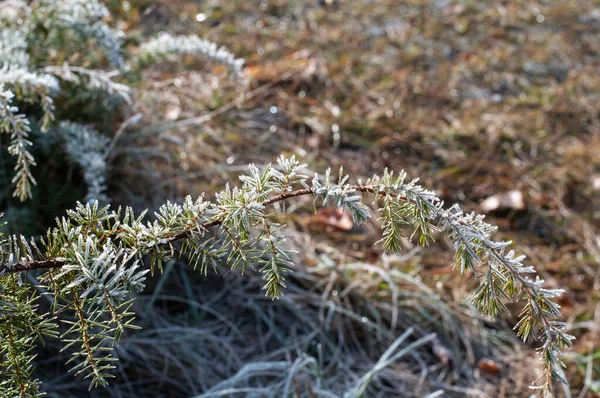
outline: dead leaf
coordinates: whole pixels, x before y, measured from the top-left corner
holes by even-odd
[[[167,110],[165,114],[166,119],[169,120],[176,120],[180,116],[182,109],[176,106],[170,106]]]
[[[353,228],[353,222],[350,216],[341,209],[339,208],[335,209],[329,208],[322,208],[317,211],[315,217],[315,221],[326,226],[334,228],[341,231],[347,231]]]
[[[491,359],[483,358],[485,359],[480,360],[478,366],[479,369],[483,372],[489,375],[495,375],[499,374],[501,370],[501,366],[495,361]]]
[[[592,179],[592,188],[597,191],[600,191],[600,176],[593,176]]]
[[[498,210],[507,210],[505,209],[521,210],[525,208],[522,191],[517,190],[513,190],[508,192],[500,193],[493,195],[485,199],[480,205],[482,211],[487,213]]]

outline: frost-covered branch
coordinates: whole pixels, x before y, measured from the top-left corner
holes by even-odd
[[[10,91],[5,91],[0,83],[0,132],[7,133],[11,135],[11,142],[8,148],[9,153],[17,158],[15,167],[16,173],[11,182],[16,183],[16,187],[13,195],[19,197],[22,201],[31,196],[31,186],[37,184],[30,170],[36,163],[28,148],[33,144],[27,139],[31,130],[29,123],[25,115],[18,113],[18,108],[11,105],[14,94]]]
[[[119,303],[105,299],[109,296],[125,300],[123,292],[142,288],[145,270],[138,265],[147,257],[150,271],[162,270],[162,264],[174,256],[186,255],[203,273],[222,264],[241,270],[256,266],[264,274],[266,295],[273,298],[280,296],[285,286],[285,275],[291,271],[293,251],[285,246],[284,226],[274,220],[275,215],[267,210],[268,205],[299,196],[312,196],[315,203],[343,208],[359,223],[372,216],[363,196],[368,193],[381,207],[382,243],[385,250],[400,250],[400,240],[406,226],[413,225],[413,237],[423,244],[432,239],[434,230],[444,231],[453,242],[456,250],[455,264],[462,274],[468,270],[482,275],[480,285],[469,298],[481,311],[493,317],[507,311],[505,300],[524,300],[526,304],[516,327],[519,336],[525,340],[535,334],[542,342],[540,354],[547,377],[541,387],[548,394],[552,378],[561,379],[560,349],[571,346],[572,337],[565,333],[565,324],[556,320],[560,316],[559,305],[553,300],[563,291],[545,289],[532,267],[523,264],[524,256],[517,256],[508,247],[512,242],[495,242],[490,237],[496,228],[484,222],[483,216],[463,213],[457,204],[445,210],[442,202],[436,195],[417,184],[417,180],[406,182],[406,173],[396,175],[386,170],[382,176],[375,176],[363,183],[351,184],[341,170],[337,181],[332,181],[329,171],[323,177],[316,175],[312,180],[302,172],[304,166],[294,158],[280,157],[277,166],[268,165],[263,170],[251,165],[249,174],[240,177],[241,186],[228,187],[216,195],[216,202],[188,197],[183,204],[167,203],[159,209],[153,222],[143,222],[144,214],[135,216],[130,208],[123,213],[94,205],[79,205],[50,232],[44,241],[44,250],[35,255],[26,239],[13,236],[9,250],[3,249],[0,271],[10,274],[38,269],[47,271],[43,279],[64,288],[54,293],[60,298],[65,288],[85,302],[93,297],[93,309],[102,308],[107,315],[106,327],[117,324]],[[104,383],[95,372],[94,384]],[[183,242],[178,250],[174,243],[178,241]],[[122,279],[128,271],[132,275]],[[99,268],[98,261],[106,265]]]
[[[111,15],[103,2],[95,0],[41,0],[32,14],[33,22],[42,24],[51,35],[61,34],[60,27],[76,34],[85,40],[92,38],[105,53],[112,66],[121,68],[124,64],[124,59],[121,53],[122,42],[124,33],[109,26],[104,20]]]
[[[151,62],[155,62],[162,59],[167,59],[174,55],[191,55],[195,56],[200,55],[228,67],[235,78],[243,78],[242,68],[244,63],[244,59],[236,59],[234,55],[226,48],[209,41],[193,35],[182,36],[174,36],[166,32],[162,32],[156,37],[142,44],[140,48],[139,59],[144,63]]]
[[[107,203],[109,199],[106,194],[107,166],[106,162],[107,152],[111,140],[90,127],[68,122],[61,122],[59,126],[59,130],[65,141],[65,150],[69,160],[73,163],[78,164],[83,172],[84,179],[88,187],[88,191],[85,200],[86,202],[93,201],[99,201],[102,203]]]
[[[53,75],[77,85],[83,85],[92,90],[98,90],[103,91],[111,95],[116,95],[120,97],[127,103],[131,104],[130,89],[127,85],[116,82],[114,79],[121,74],[118,70],[113,71],[95,70],[70,65],[64,62],[62,66],[47,66],[43,68],[44,72]]]
[[[26,66],[29,62],[29,55],[27,51],[28,44],[26,34],[20,30],[8,28],[3,28],[0,32],[0,67],[9,64],[20,66]]]

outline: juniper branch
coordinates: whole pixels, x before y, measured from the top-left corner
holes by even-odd
[[[17,262],[4,269],[7,273],[16,272],[24,272],[40,270],[58,269],[68,264],[68,260],[65,258],[58,258],[43,260],[33,260],[25,262]],[[165,248],[174,243],[190,237],[194,234],[196,228],[207,229],[214,227],[221,226],[223,222],[222,218],[203,223],[198,227],[184,231],[165,239],[160,245]],[[310,188],[304,188],[281,194],[274,196],[262,202],[262,206],[266,206],[300,196],[314,195],[314,191]],[[356,185],[351,187],[361,192],[370,193],[374,192],[372,188]],[[107,237],[112,235],[108,234]]]
[[[109,209],[79,205],[78,209],[69,212],[70,219],[63,219],[53,233],[54,244],[46,244],[50,252],[64,257],[12,256],[13,262],[3,262],[3,272],[16,272],[71,267],[73,257],[64,250],[74,244],[68,242],[82,234],[88,237],[89,245],[110,244],[117,248],[124,248],[112,262],[126,261],[125,257],[150,255],[152,270],[174,254],[173,243],[183,240],[192,258],[207,260],[206,247],[191,242],[202,242],[208,229],[219,226],[224,233],[221,241],[231,267],[262,264],[261,270],[265,275],[267,296],[278,297],[285,283],[283,275],[291,270],[290,251],[283,250],[283,237],[274,234],[273,227],[281,229],[268,220],[272,215],[265,212],[265,206],[297,197],[309,196],[325,205],[329,203],[348,211],[356,222],[364,221],[371,215],[363,199],[363,194],[374,194],[374,202],[383,202],[382,226],[384,237],[384,249],[400,249],[399,230],[410,224],[415,226],[414,234],[422,245],[427,243],[435,229],[445,231],[454,243],[456,251],[455,266],[463,273],[468,270],[479,271],[477,265],[487,267],[478,289],[469,298],[483,312],[494,317],[507,310],[503,301],[525,299],[527,303],[516,327],[519,336],[525,340],[537,329],[543,342],[539,351],[547,377],[541,388],[548,393],[552,378],[561,379],[560,349],[571,346],[572,337],[565,333],[565,324],[556,320],[560,316],[559,305],[553,300],[563,291],[545,289],[539,277],[534,280],[525,275],[534,273],[533,267],[523,265],[524,256],[515,257],[515,252],[506,249],[512,242],[494,242],[489,236],[497,229],[483,221],[483,216],[463,213],[458,205],[445,209],[441,200],[433,193],[416,184],[417,180],[405,182],[406,173],[402,172],[396,177],[386,170],[382,177],[374,176],[365,183],[349,184],[341,171],[337,183],[332,182],[329,170],[323,179],[316,176],[309,187],[307,177],[300,172],[304,166],[299,164],[294,157],[287,159],[281,157],[276,168],[269,164],[263,171],[250,165],[250,174],[241,177],[242,187],[227,188],[217,195],[217,203],[211,203],[201,198],[194,202],[188,197],[183,206],[167,203],[156,213],[157,221],[145,225],[128,210],[122,222],[118,213],[108,213]],[[86,270],[86,261],[79,265],[71,270]]]

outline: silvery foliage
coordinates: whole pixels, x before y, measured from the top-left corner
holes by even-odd
[[[52,97],[58,92],[58,80],[50,75],[31,72],[25,67],[8,64],[3,64],[0,68],[0,89],[3,93],[0,99],[0,131],[11,135],[11,143],[8,149],[9,153],[17,158],[15,168],[16,172],[12,182],[16,184],[13,195],[23,200],[31,197],[31,188],[36,182],[31,172],[31,167],[37,165],[29,149],[33,144],[29,139],[31,128],[29,120],[12,104],[15,99],[20,101],[40,104],[43,111],[41,122],[41,131],[45,132],[54,118],[54,105]]]
[[[512,245],[511,241],[497,242],[491,239],[491,235],[498,228],[483,221],[485,216],[472,213],[464,213],[457,203],[447,209],[443,209],[443,202],[431,191],[426,190],[416,184],[417,179],[405,184],[406,173],[402,172],[396,177],[386,170],[382,178],[376,176],[367,182],[378,193],[388,199],[384,199],[385,206],[382,210],[383,215],[384,239],[399,235],[395,230],[397,225],[403,225],[407,222],[416,225],[415,233],[419,235],[422,242],[426,243],[431,229],[435,227],[445,232],[453,242],[456,254],[455,265],[461,272],[472,271],[478,274],[479,266],[484,265],[488,267],[481,275],[479,288],[468,298],[482,311],[493,317],[509,312],[503,300],[525,300],[526,304],[520,314],[520,319],[515,328],[519,337],[526,341],[532,335],[537,333],[543,344],[538,350],[546,378],[540,386],[530,386],[542,389],[545,396],[551,394],[550,387],[551,379],[558,379],[565,383],[562,370],[564,366],[560,359],[561,349],[570,347],[574,338],[566,333],[566,324],[557,320],[560,315],[560,305],[554,300],[563,293],[562,289],[543,289],[543,281],[536,275],[532,266],[524,265],[525,255],[516,256],[515,251],[507,249]],[[387,242],[388,247],[397,244]]]
[[[17,66],[27,66],[29,62],[29,55],[27,52],[27,39],[25,34],[21,31],[9,28],[0,29],[0,65],[4,65],[9,64]]]
[[[58,80],[49,74],[33,72],[28,69],[29,56],[27,52],[27,38],[25,33],[19,30],[8,28],[3,28],[0,33],[0,131],[11,135],[11,143],[8,148],[9,153],[16,158],[15,173],[12,182],[16,184],[14,194],[22,200],[31,197],[31,185],[36,183],[31,171],[31,167],[36,166],[35,161],[28,147],[32,146],[29,136],[31,132],[31,126],[25,115],[19,113],[19,109],[14,104],[15,100],[30,103],[39,103],[43,111],[41,122],[41,130],[45,132],[54,118],[54,105],[52,97],[58,92]]]
[[[91,90],[95,90],[105,92],[110,95],[114,95],[120,98],[128,104],[132,104],[131,95],[131,89],[127,85],[116,82],[114,79],[119,77],[120,73],[118,70],[109,71],[95,70],[69,65],[67,62],[60,66],[48,66],[43,69],[48,74],[58,77],[62,80],[70,82],[77,85],[82,85]]]
[[[132,104],[130,87],[115,81],[123,71],[132,68],[124,59],[122,46],[124,33],[109,26],[106,21],[110,15],[105,5],[100,0],[39,0],[28,3],[13,0],[0,2],[0,85],[3,94],[0,99],[0,131],[11,135],[10,154],[17,158],[13,181],[15,185],[14,196],[23,201],[32,197],[32,188],[36,183],[32,170],[36,163],[31,151],[31,129],[38,125],[34,115],[24,115],[18,112],[18,103],[38,104],[43,109],[39,122],[41,132],[46,132],[54,120],[54,98],[61,94],[60,81],[66,81],[92,91],[97,90],[119,97],[128,105]],[[153,60],[158,61],[170,55],[194,54],[201,55],[225,64],[231,69],[235,77],[240,77],[243,60],[235,59],[233,55],[224,48],[194,36],[172,37],[167,34],[162,34],[142,46],[139,57],[135,57],[131,60],[134,67],[140,67]],[[45,65],[46,59],[32,61],[32,54],[42,53],[50,59],[52,51],[60,53],[70,46],[85,46],[94,43],[115,70],[91,69],[66,63],[59,65]],[[86,163],[84,174],[94,168],[96,176],[103,175],[98,168],[103,164],[101,157],[95,156],[93,161],[69,159],[78,164]],[[103,183],[89,175],[88,183],[93,180],[89,197],[103,194]],[[90,59],[97,56],[95,52],[90,51]]]
[[[124,60],[121,54],[121,49],[124,33],[112,28],[105,22],[105,18],[110,16],[108,9],[101,2],[93,0],[40,0],[35,13],[36,17],[47,30],[53,34],[59,33],[59,28],[67,29],[77,34],[81,38],[85,40],[91,38],[95,40],[96,44],[104,50],[112,66],[117,67],[123,66]]]
[[[99,201],[106,204],[109,200],[106,194],[107,164],[106,160],[108,155],[107,151],[111,140],[91,127],[69,122],[61,122],[59,126],[59,130],[65,142],[65,148],[69,161],[73,163],[78,164],[83,172],[83,176],[88,188],[88,191],[84,201]]]
[[[14,195],[22,201],[32,197],[32,185],[37,184],[31,169],[37,164],[29,148],[34,145],[30,139],[31,123],[27,116],[19,113],[14,101],[39,104],[42,109],[40,132],[46,132],[54,119],[54,99],[60,92],[59,81],[51,71],[41,71],[29,63],[30,59],[28,52],[29,40],[35,40],[34,30],[37,22],[42,21],[52,34],[60,26],[73,29],[78,25],[99,28],[104,22],[100,21],[107,13],[106,8],[96,1],[66,1],[42,1],[31,7],[25,3],[17,2],[2,5],[2,11],[9,10],[13,6],[13,14],[4,13],[0,21],[2,28],[0,35],[0,86],[2,90],[0,101],[0,128],[3,132],[11,134],[11,144],[8,149],[9,153],[17,158],[15,169],[16,173],[12,181],[15,185]],[[20,12],[24,12],[26,19],[21,21]],[[95,22],[91,24],[85,18],[94,18]]]
[[[54,120],[54,106],[52,97],[58,93],[59,89],[59,85],[58,81],[54,76],[44,73],[32,72],[26,67],[6,63],[0,69],[0,83],[11,89],[19,100],[31,103],[39,103],[43,109],[42,124],[42,130],[47,131],[49,124]]]
[[[141,290],[147,272],[161,271],[164,262],[178,255],[185,255],[190,263],[203,274],[224,264],[242,272],[248,267],[257,267],[265,279],[264,289],[268,297],[276,298],[283,294],[286,275],[291,272],[294,253],[285,242],[285,225],[277,223],[277,215],[267,209],[273,203],[304,195],[311,195],[315,204],[342,207],[359,224],[372,215],[364,196],[369,194],[379,209],[383,238],[380,243],[385,251],[401,250],[401,238],[409,225],[414,229],[411,237],[426,245],[432,238],[435,231],[442,231],[452,240],[456,252],[455,265],[461,273],[470,271],[480,276],[480,284],[469,299],[482,311],[493,318],[507,311],[505,300],[522,300],[526,303],[515,328],[522,339],[537,336],[543,342],[539,352],[547,376],[539,387],[549,396],[552,378],[562,379],[560,349],[571,346],[572,337],[565,333],[565,324],[556,319],[561,315],[555,299],[563,290],[544,288],[532,267],[523,264],[524,256],[517,256],[509,247],[512,242],[496,242],[490,238],[496,228],[483,221],[483,216],[463,212],[457,204],[446,209],[436,194],[418,185],[416,180],[406,182],[406,173],[393,174],[387,171],[366,181],[351,185],[341,169],[337,181],[333,181],[328,170],[323,177],[316,175],[311,180],[303,171],[305,167],[294,158],[280,157],[276,166],[268,165],[262,168],[250,164],[248,174],[241,176],[239,186],[228,186],[217,194],[215,202],[187,197],[182,204],[168,202],[157,210],[152,222],[144,222],[145,213],[135,216],[132,209],[112,211],[108,206],[101,208],[96,204],[79,205],[58,222],[42,242],[44,250],[38,250],[34,242],[18,236],[3,237],[0,243],[0,278],[1,284],[13,286],[20,272],[35,269],[48,270],[40,277],[53,297],[57,311],[73,312],[74,320],[67,321],[71,328],[61,337],[67,346],[78,347],[73,357],[76,371],[92,378],[92,385],[105,384],[114,360],[107,344],[119,338],[125,328],[132,327],[129,309],[133,292]],[[0,300],[11,303],[19,300],[6,289]],[[149,263],[149,269],[143,266],[145,258]],[[7,326],[0,322],[0,331]],[[13,377],[12,386],[19,386]]]
[[[14,94],[12,91],[4,90],[4,86],[0,84],[0,132],[11,134],[11,142],[8,148],[8,153],[17,158],[15,167],[16,173],[11,182],[16,183],[16,187],[13,195],[19,197],[23,200],[31,196],[31,184],[35,184],[36,182],[31,173],[30,168],[36,165],[34,158],[28,149],[32,144],[28,138],[31,131],[29,121],[25,115],[19,113],[18,108],[12,105]]]
[[[228,67],[235,78],[242,79],[243,75],[242,68],[244,63],[244,59],[236,59],[234,55],[226,48],[194,35],[186,35],[174,36],[165,32],[161,32],[158,36],[144,43],[140,47],[140,59],[144,62],[155,61],[159,59],[165,59],[173,55],[200,55],[224,65]]]

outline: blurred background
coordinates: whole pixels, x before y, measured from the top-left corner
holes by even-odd
[[[279,154],[296,154],[313,172],[341,166],[354,178],[368,177],[387,168],[404,171],[438,194],[449,205],[459,202],[466,210],[484,213],[499,229],[496,238],[515,241],[515,251],[525,254],[551,288],[567,289],[560,302],[571,333],[578,337],[572,351],[564,353],[570,387],[555,385],[558,397],[600,397],[600,2],[594,0],[532,1],[411,0],[209,1],[108,1],[113,25],[127,32],[131,46],[162,31],[174,34],[194,34],[227,47],[236,57],[245,59],[244,81],[228,78],[226,68],[192,58],[149,66],[135,82],[131,114],[106,117],[115,132],[126,117],[140,113],[141,122],[123,133],[111,159],[108,186],[113,205],[125,204],[153,210],[165,201],[219,191],[251,163],[262,165],[274,161]],[[50,397],[89,396],[141,397],[234,396],[339,396],[371,370],[394,340],[413,327],[402,357],[390,363],[371,380],[364,397],[425,396],[524,397],[536,394],[527,385],[543,374],[532,344],[518,341],[513,330],[521,305],[510,305],[513,316],[495,320],[480,315],[465,299],[479,282],[452,271],[452,246],[441,237],[425,249],[406,240],[402,256],[381,256],[377,218],[360,227],[339,210],[313,210],[310,201],[289,202],[280,220],[294,231],[288,242],[300,251],[284,297],[274,302],[263,297],[261,275],[224,272],[206,277],[193,272],[184,262],[172,261],[134,305],[141,331],[127,334],[118,348],[117,377],[107,390],[87,391],[88,383],[65,373],[64,358],[51,344],[38,357],[38,375]],[[16,224],[26,210],[13,203],[6,212],[14,229],[42,232],[83,193],[77,173],[56,187],[39,187],[40,192],[71,192],[74,197],[50,195],[39,203],[28,225]],[[408,344],[436,332],[436,338],[417,347]],[[47,173],[65,176],[64,168],[49,166]]]

